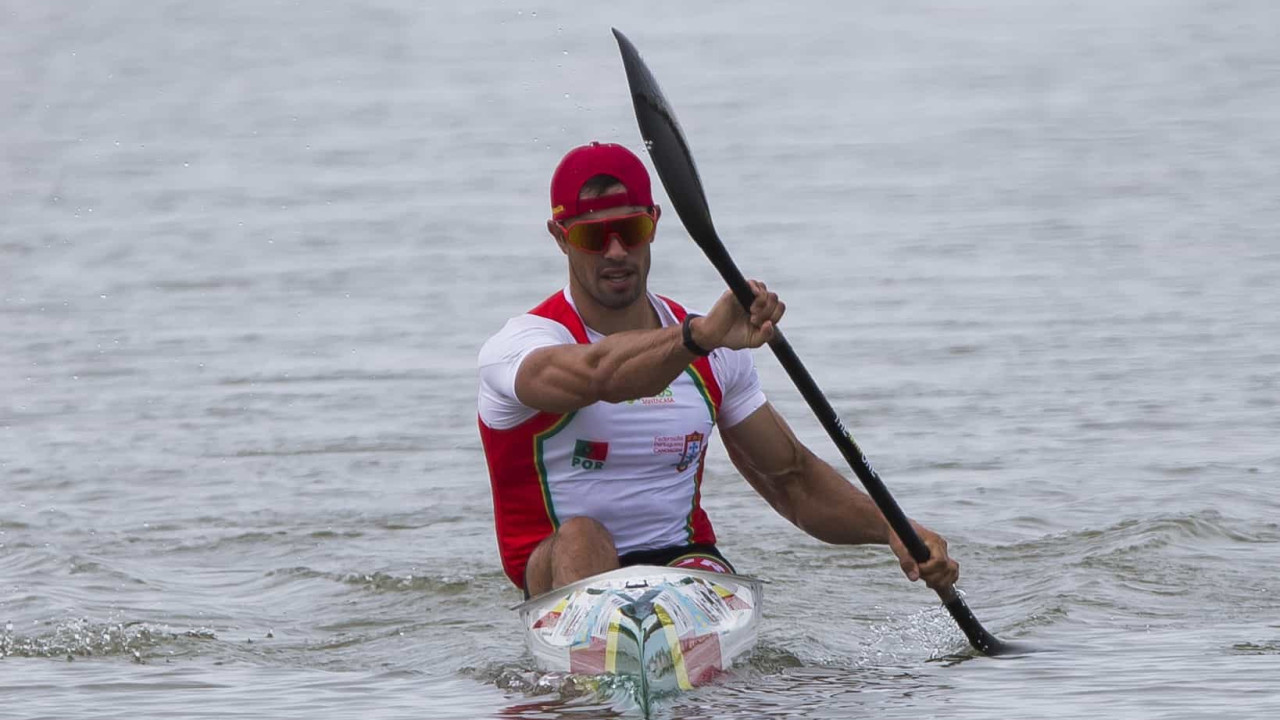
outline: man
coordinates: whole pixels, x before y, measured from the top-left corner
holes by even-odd
[[[594,143],[571,150],[555,169],[551,184],[552,217],[546,225],[569,265],[569,286],[505,325],[480,351],[479,424],[491,478],[500,553],[506,575],[530,597],[621,565],[652,564],[734,571],[718,549],[710,521],[700,504],[703,464],[712,428],[718,426],[733,465],[776,511],[815,538],[837,544],[889,543],[908,577],[940,589],[956,582],[959,564],[949,558],[943,538],[913,522],[931,552],[930,562],[917,566],[870,499],[799,442],[762,393],[749,350],[770,341],[785,307],[761,282],[751,281],[756,297],[749,313],[726,291],[704,318],[647,291],[650,251],[661,209],[653,204],[648,172],[636,156],[620,145]]]

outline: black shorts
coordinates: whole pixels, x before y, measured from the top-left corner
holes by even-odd
[[[620,567],[647,565],[679,567],[717,572],[737,573],[734,567],[719,551],[713,544],[692,544],[657,549],[636,551],[619,556]],[[525,601],[531,597],[526,587],[522,589]]]
[[[622,567],[637,565],[675,566],[719,572],[737,573],[734,567],[718,550],[713,544],[693,544],[650,550],[636,551],[620,556],[619,561]]]

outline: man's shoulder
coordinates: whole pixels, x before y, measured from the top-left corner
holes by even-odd
[[[564,315],[566,310],[570,313],[574,313],[573,307],[564,296],[564,291],[558,291],[531,308],[520,314],[508,318],[501,329],[491,337],[497,337],[501,335],[527,327],[548,327],[552,324],[564,324]]]
[[[508,319],[501,328],[487,339],[481,349],[482,361],[486,354],[496,351],[502,353],[507,348],[514,345],[571,343],[575,342],[573,335],[563,324],[552,319],[529,313],[525,313]]]
[[[567,291],[563,289],[552,294],[529,310],[524,314],[555,320],[566,320],[571,315],[576,315],[576,311],[567,296]]]
[[[479,357],[481,365],[502,361],[524,349],[556,344],[577,342],[572,323],[577,314],[564,296],[563,291],[559,291],[526,312],[508,319],[500,329],[486,340],[480,350]]]

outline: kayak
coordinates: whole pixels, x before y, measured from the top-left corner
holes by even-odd
[[[762,581],[752,577],[695,570],[641,565],[609,571],[545,593],[516,607],[524,626],[527,643],[539,669],[585,675],[624,675],[637,680],[641,705],[647,709],[651,699],[710,683],[753,649],[756,642],[762,595]]]
[[[523,623],[527,642],[539,669],[577,674],[629,676],[638,682],[640,704],[647,710],[652,699],[712,682],[755,647],[762,598],[762,581],[752,577],[671,567],[631,566],[599,574],[535,597],[516,607]]]

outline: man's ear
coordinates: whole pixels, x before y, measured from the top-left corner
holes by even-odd
[[[655,204],[653,207],[654,212],[654,216],[655,224],[659,218],[660,220],[661,214],[661,207]]]
[[[553,220],[547,220],[547,229],[548,231],[556,241],[563,254],[568,254],[564,238],[561,230],[558,224]]]

